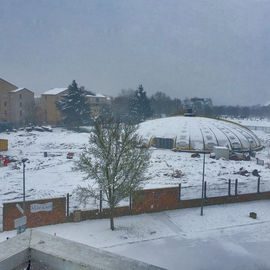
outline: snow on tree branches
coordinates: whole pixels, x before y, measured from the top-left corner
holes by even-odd
[[[73,127],[77,127],[77,129],[80,125],[84,125],[90,123],[91,116],[90,113],[90,107],[87,101],[87,99],[82,88],[79,88],[75,80],[74,79],[72,83],[68,88],[68,94],[64,95],[61,100],[56,102],[56,106],[61,112],[64,116],[64,118],[63,122],[66,126]]]
[[[143,121],[149,117],[151,117],[153,113],[152,112],[150,104],[150,100],[148,98],[144,89],[142,85],[139,85],[138,89],[135,92],[133,97],[130,102],[130,116],[132,120],[136,123],[138,123]]]
[[[77,194],[81,202],[85,202],[91,197],[98,199],[101,189],[103,194],[103,200],[107,202],[109,206],[110,218],[110,227],[114,231],[114,210],[121,200],[133,194],[142,187],[144,180],[144,173],[149,165],[150,154],[148,148],[144,147],[141,139],[137,134],[137,127],[133,125],[122,123],[117,123],[111,118],[105,122],[100,118],[94,122],[94,127],[90,136],[89,145],[81,155],[79,160],[76,164],[76,169],[85,173],[85,179],[95,179],[96,187],[89,185],[86,188],[81,186],[77,188]]]

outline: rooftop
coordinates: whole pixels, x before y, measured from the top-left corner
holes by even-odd
[[[145,263],[95,248],[44,233],[33,230],[27,230],[27,231],[15,237],[0,243],[0,269],[9,270],[17,269],[20,270],[26,266],[30,257],[36,267],[30,269],[57,269],[70,269],[84,270],[91,269],[116,269],[120,270],[129,269],[140,269],[157,270],[162,268]]]
[[[51,89],[43,93],[43,95],[55,95],[59,94],[68,89],[69,88],[55,88]]]
[[[17,88],[17,89],[10,91],[13,92],[18,92],[26,88]]]
[[[139,132],[141,136],[147,140],[150,140],[154,138],[161,139],[169,139],[174,142],[174,146],[172,143],[167,147],[160,147],[163,148],[175,147],[187,151],[211,151],[214,146],[222,146],[234,150],[246,151],[253,150],[257,150],[261,149],[261,143],[257,136],[252,131],[245,127],[231,121],[205,117],[195,117],[173,116],[175,117],[170,117],[152,120],[149,120],[140,124]],[[159,143],[155,141],[156,148]],[[164,143],[160,139],[160,144]]]

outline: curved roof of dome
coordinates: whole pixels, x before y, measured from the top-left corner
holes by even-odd
[[[248,151],[249,149],[258,150],[262,147],[260,141],[256,135],[246,127],[230,121],[219,119],[203,117],[192,117],[176,116],[174,117],[170,117],[147,121],[140,124],[139,129],[139,133],[142,137],[151,141],[156,146],[160,145],[157,140],[163,141],[161,139],[169,139],[167,145],[172,145],[172,141],[173,139],[173,147],[160,147],[165,148],[178,148],[182,150],[199,151],[208,150],[206,151],[211,151],[214,146],[224,146],[234,150]],[[170,139],[171,143],[168,143]]]

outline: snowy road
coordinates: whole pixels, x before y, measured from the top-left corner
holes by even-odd
[[[255,202],[240,203],[205,207],[204,216],[200,217],[200,208],[186,209],[116,218],[116,230],[112,232],[109,228],[109,223],[108,219],[63,224],[41,227],[37,229],[58,236],[116,253],[169,269],[183,269],[187,270],[208,269],[270,269],[270,259],[269,255],[270,245],[270,201],[253,201]],[[15,231],[0,233],[0,242],[14,235]],[[256,220],[249,218],[249,212],[255,211],[258,216]]]
[[[218,239],[187,240],[180,237],[174,237],[138,243],[131,245],[126,245],[109,249],[108,250],[112,252],[136,259],[141,260],[169,269],[208,269],[206,270],[213,269],[244,269],[248,270],[261,269],[270,269],[269,253],[270,241],[248,243],[243,242],[239,239],[235,240],[234,238],[238,237],[238,233],[228,238]]]

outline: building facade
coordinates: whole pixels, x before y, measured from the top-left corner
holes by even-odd
[[[90,106],[91,114],[93,116],[98,116],[101,114],[102,110],[102,109],[106,109],[107,107],[111,106],[111,99],[108,97],[101,94],[86,94],[86,97]]]
[[[55,88],[50,90],[49,90],[41,95],[41,106],[43,114],[43,122],[47,124],[54,125],[60,124],[62,119],[63,119],[63,116],[56,106],[56,102],[61,100],[63,96],[67,94],[69,89],[65,88]],[[111,100],[110,98],[100,94],[93,94],[93,93],[89,91],[83,90],[87,99],[88,103],[90,107],[92,117],[93,116],[99,116],[103,109],[106,109],[106,107],[111,105]]]
[[[63,118],[63,116],[56,106],[56,102],[61,100],[64,95],[68,93],[68,89],[66,88],[55,88],[47,91],[41,95],[41,106],[43,114],[43,122],[47,124],[54,125],[60,124],[60,123]]]
[[[16,126],[20,126],[28,122],[30,122],[33,115],[34,99],[34,93],[26,88],[20,88],[0,78],[0,122],[10,122]]]

